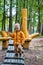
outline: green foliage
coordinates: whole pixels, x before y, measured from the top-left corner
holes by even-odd
[[[33,26],[35,27],[33,28],[38,27],[38,14],[39,16],[38,11],[39,6],[40,7],[40,22],[43,23],[43,1],[41,0],[40,0],[39,1],[40,1],[38,6],[38,1],[38,0],[17,0],[12,0],[12,10],[15,10],[16,12],[16,5],[17,7],[17,12],[18,10],[17,14],[18,12],[17,16],[19,20],[19,21],[21,25],[22,18],[21,14],[21,10],[24,8],[27,8],[27,12],[28,22],[28,28],[31,28]],[[6,0],[5,3],[5,11],[6,15],[5,13],[6,17],[6,24],[8,27],[7,23],[9,23],[9,14],[7,14],[11,11],[9,11],[10,5],[10,0]],[[0,20],[1,24],[0,22],[0,27],[2,27],[2,23],[3,15],[3,10],[4,0],[0,0]],[[15,23],[16,15],[15,13],[13,16],[12,14],[12,23]],[[17,3],[18,1],[18,5]],[[24,5],[25,5],[25,6],[24,7]],[[36,28],[36,30],[37,30],[37,29]]]

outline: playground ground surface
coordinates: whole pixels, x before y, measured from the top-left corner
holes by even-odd
[[[24,54],[25,60],[26,65],[43,65],[43,38],[34,38],[30,43],[29,50],[24,50]],[[0,50],[0,65],[1,65],[1,64],[4,60],[6,53],[6,49],[5,51],[1,50]],[[1,46],[1,43],[0,45]],[[1,47],[0,48],[1,49]]]

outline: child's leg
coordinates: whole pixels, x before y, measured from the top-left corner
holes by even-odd
[[[19,51],[17,52],[21,55],[23,50],[21,45],[19,45],[18,48]]]
[[[15,50],[14,50],[17,55],[18,53],[18,45],[15,45]]]

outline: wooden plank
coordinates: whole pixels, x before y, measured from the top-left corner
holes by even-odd
[[[8,49],[6,50],[14,50],[14,46],[8,46]]]
[[[7,53],[6,56],[7,58],[11,58],[9,57],[13,58],[15,55],[15,53]]]
[[[26,65],[24,64],[1,64],[4,65]]]
[[[4,65],[13,65],[11,64],[1,64]]]
[[[4,63],[4,64],[8,64],[15,65],[13,64],[22,65],[26,65],[22,63],[6,63],[8,62]]]
[[[4,61],[5,65],[6,63],[11,64],[9,63],[14,64],[18,64],[16,63],[20,64],[24,64],[24,60],[16,59],[5,59]]]
[[[17,55],[19,56],[15,56],[15,53],[6,53],[6,57],[4,58],[9,59],[23,59],[24,61],[24,55],[22,54],[21,56]]]
[[[13,44],[13,40],[9,40],[9,44]]]

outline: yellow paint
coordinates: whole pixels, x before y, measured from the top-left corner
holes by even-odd
[[[8,46],[8,41],[7,41],[3,39],[2,48],[3,49],[7,48]],[[7,37],[8,36],[6,32],[4,31],[2,31],[1,35],[2,33],[2,37]]]
[[[25,36],[26,39],[27,37],[30,41],[25,43],[24,46],[24,48],[27,48],[28,47],[30,43],[29,42],[35,37],[39,35],[39,33],[37,33],[29,35],[29,33],[27,29],[27,9],[23,8],[25,9],[22,9],[22,30]]]

